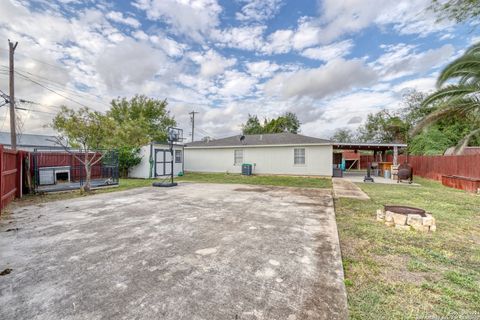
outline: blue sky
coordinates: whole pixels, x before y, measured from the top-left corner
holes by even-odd
[[[24,74],[17,77],[17,97],[37,102],[19,114],[22,132],[49,133],[44,125],[50,121],[58,106],[64,104],[76,108],[86,104],[96,110],[105,111],[111,98],[143,94],[169,100],[169,110],[188,134],[190,110],[200,111],[196,119],[198,138],[208,135],[216,138],[239,133],[248,113],[270,118],[288,111],[296,112],[302,123],[301,133],[328,138],[336,128],[357,128],[369,113],[386,108],[395,109],[401,106],[402,95],[413,89],[427,92],[433,90],[437,71],[478,39],[478,32],[469,26],[436,21],[434,14],[427,9],[430,0],[338,0],[304,1],[269,0],[257,1],[179,0],[89,1],[64,0],[12,1],[7,0],[0,3],[0,39],[4,40],[4,49],[0,50],[0,90],[7,91],[7,39],[19,41],[16,57],[16,67]],[[8,131],[8,113],[4,107],[0,112],[0,128]],[[43,88],[31,80],[43,83]]]

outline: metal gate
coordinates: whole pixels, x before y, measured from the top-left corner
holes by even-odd
[[[172,171],[172,167],[173,159],[171,152],[169,149],[155,149],[155,177],[158,177],[170,175]]]
[[[117,185],[119,181],[119,161],[118,152],[114,150],[92,150],[86,155],[84,150],[79,150],[69,149],[68,151],[52,148],[36,148],[31,154],[32,158],[33,176],[34,187],[36,192],[50,192],[72,190],[79,189],[85,184],[86,176],[85,166],[83,162],[86,156],[93,159],[98,158],[91,167],[91,185],[93,188],[112,185]]]

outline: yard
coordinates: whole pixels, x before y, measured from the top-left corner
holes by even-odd
[[[276,186],[299,187],[306,188],[331,188],[332,184],[330,178],[308,177],[284,176],[243,176],[239,174],[209,173],[196,173],[190,172],[182,177],[175,177],[175,181],[180,182],[222,183]],[[82,197],[89,196],[77,190],[75,191],[60,193],[48,193],[37,195],[25,195],[24,198],[15,201],[11,207],[16,207],[39,203],[43,203],[58,200]],[[118,187],[112,187],[94,190],[91,194],[96,194],[120,191],[141,187],[151,186],[153,182],[158,181],[157,179],[120,179]]]
[[[7,319],[187,319],[346,319],[347,306],[340,252],[331,194],[328,189],[307,189],[208,183],[185,183],[173,188],[133,188],[117,192],[102,193],[84,197],[17,207],[0,219],[0,270],[8,270],[0,278],[0,319]],[[143,185],[149,181],[129,180],[122,188]]]
[[[418,178],[416,182],[421,183],[419,187],[396,185],[358,184],[371,198],[371,200],[355,200],[343,198],[336,200],[336,218],[340,237],[347,289],[350,318],[355,319],[414,319],[448,315],[453,319],[458,319],[462,314],[476,320],[480,315],[480,197],[457,190],[444,187],[438,182]],[[437,220],[437,233],[426,234],[410,231],[404,232],[392,229],[375,220],[375,210],[384,204],[402,204],[423,208],[432,213]]]
[[[339,234],[348,300],[349,316],[353,319],[388,319],[395,318],[410,319],[446,316],[457,318],[461,315],[479,317],[480,311],[480,196],[444,187],[438,182],[417,178],[418,186],[367,184],[356,184],[370,196],[371,200],[357,200],[342,198],[335,200],[336,220]],[[203,194],[208,198],[213,191],[219,192],[236,188],[234,184],[250,184],[255,196],[243,199],[244,192],[231,193],[226,199],[238,201],[239,197],[249,204],[245,208],[253,206],[265,196],[264,189],[271,193],[271,186],[308,187],[313,191],[317,188],[331,188],[331,180],[322,178],[308,178],[284,176],[255,176],[249,177],[233,174],[210,174],[188,173],[175,181],[187,182],[185,186],[201,182]],[[375,220],[375,211],[384,204],[399,204],[420,207],[432,213],[437,220],[437,233],[426,234],[410,231],[404,232],[387,227]],[[118,188],[99,190],[94,193],[106,193],[117,191],[129,192],[135,188],[150,186],[153,180],[122,179]],[[38,197],[29,197],[17,203],[14,207],[72,197],[83,197],[79,192]],[[282,239],[281,243],[299,240],[294,238],[271,234]],[[280,208],[296,212],[293,207],[282,207],[278,201],[271,209]],[[200,207],[212,208],[215,203],[207,201]],[[230,185],[218,188],[218,183],[226,183]],[[177,207],[183,208],[186,204],[178,202]],[[162,188],[154,188],[155,192],[164,192]],[[321,194],[328,194],[328,189],[322,189]],[[234,229],[232,235],[243,230]]]

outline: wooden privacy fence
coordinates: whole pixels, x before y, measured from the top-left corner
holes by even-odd
[[[409,156],[408,162],[413,168],[414,174],[423,177],[440,181],[442,180],[442,176],[457,176],[480,179],[480,155],[467,155],[445,156]],[[407,157],[402,155],[403,156],[399,156],[399,163],[403,163]]]
[[[25,156],[25,152],[21,151],[16,151],[4,148],[3,145],[0,145],[0,210],[1,210],[16,197],[22,197],[22,171],[23,157]]]
[[[475,178],[480,179],[480,154],[475,155],[463,155],[441,156],[408,156],[408,163],[412,166],[414,174],[422,177],[441,181],[443,176],[460,176],[470,178]],[[361,155],[361,169],[366,169],[368,162],[373,162],[375,158],[371,155]],[[407,160],[405,155],[401,155],[398,158],[399,165]],[[393,159],[392,155],[387,155],[387,161],[392,161]]]

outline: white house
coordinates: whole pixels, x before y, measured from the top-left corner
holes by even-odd
[[[302,175],[332,176],[333,147],[331,141],[292,133],[279,133],[277,134],[240,135],[216,140],[192,142],[185,145],[185,171],[198,172],[219,172],[240,173],[242,163],[249,163],[253,165],[253,174]]]
[[[129,177],[134,178],[149,178],[164,177],[170,175],[172,171],[172,156],[170,152],[170,146],[167,144],[162,144],[152,143],[142,147],[140,153],[142,160],[140,164],[134,167],[129,170]],[[173,172],[177,177],[179,173],[184,171],[184,154],[183,145],[179,144],[175,144],[173,147]]]

